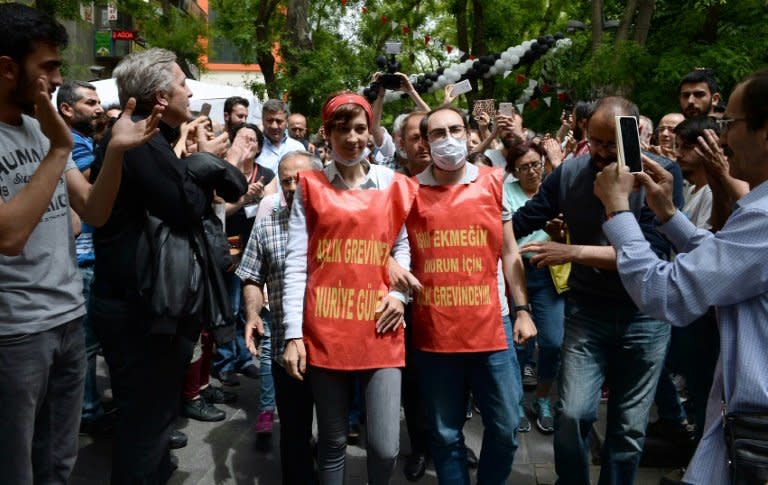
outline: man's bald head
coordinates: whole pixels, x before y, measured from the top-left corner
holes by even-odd
[[[615,130],[616,125],[615,116],[632,116],[639,119],[639,110],[635,104],[626,98],[615,96],[600,98],[596,103],[594,110],[588,120],[587,124],[590,152],[593,163],[598,170],[602,170],[607,165],[617,159],[616,137]]]

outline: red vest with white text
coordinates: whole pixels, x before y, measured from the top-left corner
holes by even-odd
[[[360,370],[405,366],[403,327],[380,335],[376,333],[375,311],[381,299],[389,293],[388,263],[392,247],[411,207],[417,188],[416,182],[396,173],[392,184],[384,190],[346,190],[333,187],[322,172],[302,172],[299,177],[306,213],[308,237],[308,274],[304,313],[303,334],[310,366],[337,370]]]
[[[469,184],[433,186],[420,186],[415,202],[406,222],[412,257],[412,272],[425,288],[413,298],[413,340],[415,348],[424,351],[445,353],[496,351],[508,348],[501,318],[497,275],[503,240],[501,216],[503,171],[495,169],[481,169],[477,179]]]

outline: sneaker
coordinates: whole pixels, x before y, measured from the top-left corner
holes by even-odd
[[[554,432],[554,419],[552,415],[551,406],[550,402],[548,398],[534,398],[532,405],[533,414],[536,418],[536,425],[540,432],[544,434],[550,434]]]
[[[531,366],[527,365],[523,368],[522,378],[522,382],[524,390],[530,390],[534,389],[537,385],[537,378],[535,369]]]
[[[518,405],[519,409],[519,413],[520,419],[519,424],[517,430],[519,432],[529,432],[531,429],[531,424],[526,414],[523,404],[522,403]]]
[[[271,434],[273,430],[274,416],[274,411],[262,411],[259,415],[257,421],[256,427],[255,429],[257,434]]]

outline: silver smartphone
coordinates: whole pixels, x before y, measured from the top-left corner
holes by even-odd
[[[632,116],[616,116],[616,141],[618,152],[618,163],[627,167],[631,173],[637,173],[643,171],[641,156],[641,152],[639,134],[637,119]]]

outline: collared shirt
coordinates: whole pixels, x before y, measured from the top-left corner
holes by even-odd
[[[680,252],[673,262],[659,260],[650,249],[631,214],[620,214],[606,222],[603,227],[606,235],[616,249],[618,270],[630,296],[645,313],[678,326],[685,326],[705,313],[710,306],[715,306],[720,334],[720,352],[709,400],[703,437],[688,468],[684,481],[699,484],[730,484],[726,447],[722,425],[720,400],[724,394],[729,411],[768,411],[768,325],[768,257],[768,182],[764,182],[741,199],[723,229],[715,235],[704,229],[698,229],[679,211],[660,229]]]
[[[89,170],[95,158],[93,140],[72,129],[74,143],[72,153],[72,157],[78,169],[82,172]],[[82,267],[92,265],[95,259],[93,240],[93,227],[83,222],[81,226],[81,232],[76,239],[76,252],[78,265]]]
[[[505,287],[505,282],[501,260],[499,260],[497,271],[497,284],[499,292],[499,299],[503,316],[509,315],[509,307],[506,296]],[[415,177],[421,185],[432,186],[437,186],[441,184],[435,178],[433,172],[433,164],[430,164],[427,168]],[[464,174],[458,183],[466,185],[475,181],[479,175],[479,171],[478,167],[469,163],[465,164],[466,169]],[[512,212],[506,199],[502,196],[502,222],[511,221],[512,217]]]
[[[271,345],[273,361],[281,365],[285,342],[284,333],[284,328],[282,324],[283,314],[284,266],[288,237],[288,223],[290,211],[288,207],[279,203],[279,199],[271,198],[270,203],[271,213],[255,222],[236,274],[243,281],[251,281],[261,288],[266,283],[269,299],[269,303],[271,315]],[[267,202],[266,197],[262,203]]]
[[[304,300],[307,277],[307,258],[308,238],[306,216],[300,185],[294,194],[289,223],[289,238],[285,269],[284,317],[285,339],[302,338]],[[393,182],[394,173],[391,169],[361,161],[367,171],[365,178],[357,189],[362,190],[383,190]],[[404,226],[400,231],[392,250],[392,256],[405,270],[410,270],[410,250]],[[342,189],[349,190],[334,162],[323,168],[324,175],[333,186]],[[405,303],[408,297],[399,292],[393,291],[389,294]]]
[[[257,163],[266,168],[270,169],[273,173],[277,174],[279,162],[282,156],[287,153],[298,150],[303,151],[305,150],[301,142],[287,136],[284,134],[279,146],[275,146],[269,138],[264,136],[263,148],[260,154],[256,159]]]

